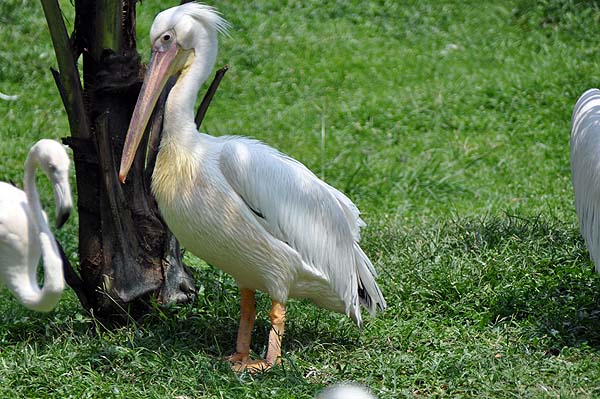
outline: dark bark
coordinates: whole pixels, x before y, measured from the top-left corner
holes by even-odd
[[[141,84],[141,67],[135,39],[135,0],[75,0],[75,29],[69,40],[57,0],[42,0],[57,57],[59,72],[52,71],[69,118],[71,137],[64,140],[73,150],[77,184],[79,220],[79,267],[81,278],[67,265],[67,281],[77,293],[83,305],[99,315],[122,314],[122,309],[147,310],[147,298],[154,297],[161,303],[190,300],[194,293],[192,278],[182,262],[178,244],[161,219],[155,202],[150,192],[149,179],[157,149],[163,112],[159,106],[150,125],[153,130],[148,172],[145,168],[145,151],[139,151],[125,186],[119,183],[117,173],[125,135]],[[76,60],[83,55],[83,89],[81,85]]]

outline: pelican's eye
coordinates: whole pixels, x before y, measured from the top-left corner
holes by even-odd
[[[154,46],[154,51],[163,52],[168,50],[175,42],[175,36],[173,31],[166,31],[161,35],[157,37]]]

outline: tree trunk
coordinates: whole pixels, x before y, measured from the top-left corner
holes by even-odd
[[[158,107],[149,125],[151,141],[147,168],[144,150],[139,152],[125,185],[121,185],[118,179],[118,169],[123,145],[129,122],[139,91],[143,74],[136,48],[135,27],[135,0],[75,0],[75,29],[69,40],[57,0],[41,0],[52,37],[60,72],[53,71],[70,122],[71,136],[63,140],[73,149],[77,184],[79,223],[79,266],[81,281],[71,285],[76,291],[83,305],[98,315],[122,314],[124,310],[142,311],[148,308],[148,299],[153,296],[160,303],[188,301],[193,297],[194,291],[192,278],[182,262],[179,245],[162,220],[150,191],[149,182],[162,124],[162,107]],[[83,88],[81,85],[76,61],[81,54],[83,58]]]

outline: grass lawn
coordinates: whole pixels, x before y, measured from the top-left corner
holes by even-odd
[[[36,315],[20,306],[5,288],[0,291],[0,397],[187,398],[311,398],[331,382],[354,381],[368,386],[381,398],[420,397],[600,397],[600,277],[594,271],[577,227],[569,168],[569,121],[575,101],[585,89],[599,86],[600,11],[593,0],[498,1],[492,2],[440,0],[301,1],[258,0],[214,3],[233,26],[230,38],[222,38],[218,64],[230,66],[202,128],[213,135],[242,134],[258,138],[296,158],[354,199],[368,224],[361,244],[375,265],[389,309],[375,318],[366,317],[365,329],[358,331],[348,319],[301,301],[289,301],[283,365],[263,375],[235,375],[221,358],[234,350],[239,296],[232,279],[192,257],[185,259],[194,269],[199,296],[193,305],[156,310],[143,320],[110,330],[84,314],[70,289],[54,312]],[[38,139],[68,136],[67,120],[49,70],[56,62],[39,1],[4,0],[0,4],[0,93],[19,95],[18,101],[0,101],[0,180],[22,182],[22,165],[29,147]],[[149,47],[147,32],[156,12],[178,2],[145,0],[138,4],[139,49],[147,61]],[[263,356],[268,332],[268,298],[261,294],[252,350]],[[77,214],[57,235],[76,264]],[[45,209],[53,206],[49,185],[40,178]],[[67,21],[72,26],[72,5],[62,0]]]

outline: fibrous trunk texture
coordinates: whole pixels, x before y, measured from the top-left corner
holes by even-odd
[[[84,306],[99,315],[122,314],[124,310],[139,312],[147,309],[149,297],[155,297],[159,303],[188,301],[194,294],[192,278],[182,262],[179,245],[162,220],[149,188],[149,181],[160,135],[163,107],[158,106],[150,126],[150,145],[148,164],[144,151],[139,152],[125,185],[120,184],[117,174],[123,145],[129,122],[139,91],[143,74],[139,56],[136,50],[135,27],[135,0],[75,0],[75,27],[70,39],[67,35],[60,9],[56,0],[42,0],[56,52],[59,70],[53,73],[69,118],[71,137],[64,140],[73,150],[77,184],[79,224],[79,268],[81,280],[72,284]],[[83,86],[82,88],[76,60],[81,56],[83,60]],[[72,280],[77,278],[76,274],[68,273]]]

